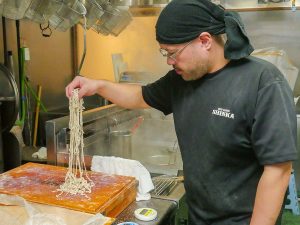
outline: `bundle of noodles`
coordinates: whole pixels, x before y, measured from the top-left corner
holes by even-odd
[[[69,164],[68,171],[65,178],[65,182],[62,184],[58,190],[61,192],[58,196],[65,192],[74,195],[78,194],[83,195],[87,197],[86,193],[91,193],[91,190],[94,184],[87,174],[86,167],[84,161],[84,157],[83,146],[84,148],[83,139],[83,128],[82,113],[84,109],[83,104],[83,99],[79,99],[78,94],[79,89],[74,89],[72,97],[69,100],[69,106],[70,116],[69,125],[70,133],[69,156]]]

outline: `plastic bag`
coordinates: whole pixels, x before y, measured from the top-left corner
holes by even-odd
[[[5,205],[0,207],[7,207],[20,206],[24,208],[26,216],[22,215],[19,210],[19,214],[15,212],[10,214],[12,208],[5,210],[0,210],[0,214],[1,218],[0,225],[3,221],[7,225],[68,225],[63,218],[56,214],[50,213],[46,213],[42,212],[33,206],[22,197],[3,194],[0,194],[0,204]],[[101,214],[92,215],[85,222],[80,224],[87,225],[102,225],[113,222],[113,218],[106,217]]]
[[[250,55],[263,59],[272,63],[278,68],[285,77],[290,86],[292,90],[294,90],[296,81],[298,76],[299,69],[297,67],[293,66],[284,50],[277,49],[276,47],[270,47],[268,48],[261,49],[257,49]]]

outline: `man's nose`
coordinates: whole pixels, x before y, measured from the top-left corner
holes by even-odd
[[[175,65],[176,61],[173,59],[169,57],[167,57],[167,64],[170,65]]]

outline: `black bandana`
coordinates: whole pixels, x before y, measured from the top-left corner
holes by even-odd
[[[156,38],[159,43],[164,44],[181,44],[192,40],[198,37],[203,32],[207,32],[213,35],[217,35],[226,33],[227,39],[224,52],[225,58],[230,59],[239,59],[248,56],[254,50],[249,40],[245,31],[244,26],[238,13],[234,12],[227,12],[222,8],[212,3],[208,0],[172,0],[162,11],[158,19],[156,26]]]

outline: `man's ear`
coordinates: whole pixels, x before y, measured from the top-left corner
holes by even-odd
[[[198,37],[198,38],[202,43],[202,44],[205,48],[210,49],[212,44],[212,37],[210,33],[206,32],[202,32]]]

